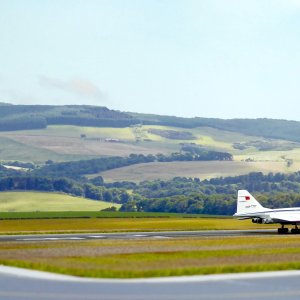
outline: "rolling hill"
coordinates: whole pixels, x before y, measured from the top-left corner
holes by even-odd
[[[286,168],[285,163],[280,161],[276,162],[271,161],[267,162],[224,161],[200,161],[196,162],[171,162],[139,164],[106,171],[91,175],[87,175],[87,178],[93,178],[100,175],[102,176],[105,182],[131,181],[134,182],[150,181],[156,179],[169,180],[175,177],[179,176],[191,178],[209,179],[214,178],[248,174],[250,172],[261,172],[265,174],[271,172],[275,173],[284,171],[288,173],[294,172],[300,169],[300,162],[290,168]]]
[[[59,162],[90,159],[108,156],[119,156],[126,157],[132,154],[154,155],[160,153],[167,155],[176,152],[180,152],[189,146],[208,150],[228,152],[234,156],[234,162],[220,162],[216,170],[210,170],[202,166],[200,162],[173,163],[166,168],[156,163],[149,164],[143,168],[142,166],[134,166],[113,170],[100,174],[109,180],[125,180],[129,178],[136,180],[135,174],[141,178],[170,178],[170,176],[196,176],[207,178],[214,176],[239,175],[249,171],[258,171],[267,172],[271,171],[292,172],[298,169],[300,158],[300,128],[300,122],[264,119],[241,119],[227,120],[204,118],[183,118],[122,112],[110,110],[104,107],[80,106],[71,106],[7,105],[0,104],[0,112],[1,120],[9,125],[9,129],[0,126],[0,158],[2,162],[15,161],[32,162],[41,166],[47,161]],[[41,118],[46,122],[39,128],[30,128],[26,122],[31,118]],[[25,127],[20,126],[27,115]]]
[[[85,198],[75,197],[64,194],[51,193],[39,192],[0,192],[0,212],[15,212],[38,211],[99,211],[106,208],[113,206],[119,208],[121,204],[110,203],[101,201],[89,200]]]
[[[298,201],[297,194],[299,190],[299,172],[292,173],[300,169],[300,139],[298,135],[300,122],[262,119],[244,120],[226,120],[202,118],[179,118],[175,117],[126,113],[110,110],[104,107],[80,106],[24,106],[0,104],[0,176],[1,182],[0,211],[38,211],[99,210],[120,203],[123,211],[157,211],[220,214],[232,214],[234,209],[236,188],[245,188],[260,192],[294,192],[293,203]],[[96,201],[70,196],[73,195],[108,201],[106,202]],[[52,194],[53,190],[69,194]],[[273,195],[268,195],[267,201],[271,201]],[[279,194],[280,201],[287,201]],[[17,190],[24,190],[24,192],[12,192]],[[40,193],[45,190],[51,193]]]
[[[254,119],[224,119],[197,117],[193,118],[187,118],[172,116],[164,116],[151,114],[127,113],[109,109],[106,107],[83,105],[66,105],[62,106],[54,105],[14,105],[6,103],[0,103],[0,131],[5,131],[31,129],[43,129],[50,125],[68,125],[98,127],[113,127],[122,128],[138,124],[167,126],[183,128],[190,128],[207,127],[234,132],[238,132],[247,135],[287,140],[300,142],[300,122],[296,121],[269,119],[264,118]]]

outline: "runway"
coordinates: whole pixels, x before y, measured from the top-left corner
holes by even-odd
[[[236,236],[247,236],[270,235],[277,235],[277,230],[273,229],[265,230],[214,230],[192,231],[173,231],[157,232],[153,232],[111,233],[103,233],[95,234],[97,233],[71,234],[45,234],[23,235],[0,235],[0,241],[20,241],[24,242],[43,241],[51,241],[68,240],[79,241],[86,240],[109,239],[142,239],[147,238],[158,239],[162,239],[186,237],[213,237]]]
[[[7,272],[3,272],[0,266],[0,300],[23,300],[28,299],[35,300],[39,299],[46,300],[75,299],[90,300],[94,299],[105,300],[183,300],[192,300],[249,299],[298,300],[300,296],[299,280],[300,278],[300,271],[288,271],[261,273],[197,276],[186,277],[164,278],[160,279],[124,280],[78,279],[74,277],[59,275],[56,279],[51,277],[43,276],[43,272],[33,271],[29,271],[28,275]],[[33,277],[29,274],[33,272]]]

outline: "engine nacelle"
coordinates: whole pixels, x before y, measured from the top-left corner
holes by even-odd
[[[262,219],[262,223],[265,224],[271,224],[275,222],[271,219]]]
[[[256,217],[257,218],[253,218],[252,221],[253,223],[266,224],[271,224],[275,222],[271,219],[260,218]]]

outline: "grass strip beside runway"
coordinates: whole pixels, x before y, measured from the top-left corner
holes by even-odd
[[[240,272],[300,269],[300,238],[292,236],[226,237],[210,237],[166,239],[160,240],[153,238],[149,238],[129,240],[61,241],[53,242],[45,241],[36,243],[12,242],[3,242],[0,246],[0,264],[29,268],[87,277],[124,278],[134,278],[164,276],[172,276]]]
[[[25,219],[53,219],[76,218],[227,218],[231,219],[233,217],[229,216],[212,215],[204,214],[191,214],[169,213],[147,212],[132,212],[110,211],[42,211],[10,212],[6,212],[0,211],[0,220]],[[114,206],[114,203],[105,203],[111,206]],[[94,202],[98,202],[99,201],[90,200]]]
[[[0,220],[0,234],[26,234],[57,233],[100,232],[126,232],[153,231],[206,230],[239,229],[264,229],[276,228],[276,225],[253,224],[250,220],[241,221],[227,218],[184,218],[180,217],[162,218],[145,217],[143,218],[105,218],[51,219],[31,219],[9,220]]]

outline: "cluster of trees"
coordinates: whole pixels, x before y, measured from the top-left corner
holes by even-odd
[[[233,143],[233,148],[241,150],[244,150],[251,147],[254,147],[260,151],[268,151],[273,150],[280,151],[286,151],[291,150],[299,145],[295,144],[297,143],[285,141],[287,142],[285,142],[273,140],[267,140],[263,141],[257,140],[253,140],[255,141],[241,142],[237,143]]]
[[[0,131],[24,130],[25,129],[41,129],[46,127],[47,125],[46,119],[40,114],[43,112],[47,112],[51,106],[45,105],[15,105],[4,103],[0,103]]]
[[[183,131],[168,130],[154,129],[149,129],[148,132],[153,134],[157,135],[170,139],[187,140],[191,140],[195,139],[195,137],[191,132]]]
[[[300,172],[290,174],[276,173],[275,174],[271,173],[264,175],[260,172],[253,172],[246,175],[234,176],[235,177],[213,178],[214,179],[200,181],[200,179],[196,178],[176,177],[171,180],[165,181],[161,180],[147,181],[142,182],[134,187],[132,189],[143,196],[149,198],[157,198],[178,195],[187,195],[190,193],[197,193],[205,195],[225,194],[236,196],[237,189],[246,189],[251,192],[260,193],[287,193],[289,192],[300,193]],[[127,181],[124,185],[128,185]]]
[[[260,136],[268,138],[282,139],[300,142],[300,122],[296,121],[279,120],[262,118],[256,119],[228,119],[206,118],[197,117],[193,118],[187,118],[171,116],[164,116],[149,114],[145,114],[131,113],[132,116],[140,120],[143,124],[152,125],[161,125],[185,128],[206,127],[212,127],[218,129],[232,131],[254,136]]]
[[[87,126],[98,127],[127,127],[140,122],[128,114],[117,111],[111,110],[105,107],[85,106],[64,106],[64,110],[58,112],[56,108],[56,114],[45,114],[47,124],[52,125],[56,124],[65,125]]]
[[[236,193],[239,185],[243,183],[251,183],[254,187],[258,180],[262,178],[271,180],[270,184],[276,184],[277,189],[267,192],[259,193],[255,190],[257,198],[267,207],[279,207],[300,206],[300,195],[298,191],[300,190],[300,173],[290,174],[292,175],[276,174],[262,175],[259,173],[252,173],[248,175],[201,181],[196,178],[194,179],[182,177],[177,177],[171,180],[165,181],[160,180],[152,181],[146,181],[139,184],[127,182],[121,183],[105,184],[102,178],[98,178],[98,184],[93,184],[93,181],[82,183],[66,178],[35,177],[30,174],[24,175],[7,175],[0,178],[0,191],[15,190],[34,190],[52,192],[61,192],[76,196],[80,196],[92,199],[118,203],[122,204],[121,210],[126,211],[163,212],[231,215],[235,212],[236,204]],[[287,190],[286,182],[293,183]],[[127,192],[129,187],[132,192]],[[283,178],[288,180],[281,181]]]
[[[203,150],[200,154],[188,152],[186,153],[173,153],[170,155],[159,154],[155,155],[131,154],[127,157],[106,157],[95,159],[56,163],[48,163],[41,168],[35,170],[34,174],[42,176],[57,176],[77,178],[85,174],[93,174],[104,171],[127,166],[136,164],[153,162],[190,161],[226,160],[231,160],[233,159],[231,154],[225,152],[207,151]]]
[[[259,172],[255,172],[244,175],[231,177],[219,178],[201,181],[199,178],[176,177],[171,180],[164,180],[144,181],[140,183],[124,182],[105,183],[101,176],[89,180],[82,178],[75,180],[68,178],[53,176],[35,176],[34,171],[23,173],[19,171],[7,169],[0,165],[0,191],[11,190],[33,190],[54,192],[60,192],[92,199],[119,203],[123,204],[121,210],[128,211],[165,212],[192,213],[211,214],[231,215],[235,212],[236,204],[236,195],[238,189],[247,189],[251,192],[267,207],[273,208],[279,207],[300,206],[300,171],[292,174],[270,173],[266,175]]]
[[[6,177],[7,176],[11,176],[18,175],[21,173],[18,171],[13,169],[9,169],[1,165],[0,166],[0,178]]]
[[[0,117],[2,118],[19,115],[25,115],[36,114],[46,112],[52,109],[54,107],[50,105],[16,105],[5,103],[0,103]]]
[[[167,181],[158,180],[152,181],[145,181],[131,186],[135,196],[132,201],[123,205],[123,210],[157,211],[170,212],[193,213],[201,213],[231,215],[235,212],[237,189],[246,189],[255,194],[264,206],[272,208],[281,207],[300,206],[300,171],[292,174],[272,173],[265,175],[259,172],[254,172],[246,175],[213,179],[201,181],[197,178],[193,178],[177,177]],[[130,186],[127,181],[124,186]]]
[[[300,172],[296,172],[291,174],[275,173],[270,173],[265,175],[260,172],[252,172],[246,175],[244,175],[231,177],[217,178],[212,179],[203,181],[203,184],[208,184],[213,185],[217,189],[221,187],[225,188],[227,186],[234,186],[238,189],[246,189],[252,192],[263,192],[261,193],[271,192],[275,193],[280,192],[291,192],[300,193]]]
[[[155,161],[161,162],[182,161],[229,161],[233,160],[233,156],[229,153],[225,152],[221,152],[206,150],[202,150],[202,151],[198,153],[189,152],[181,153],[177,152],[170,155],[157,154],[156,157]]]
[[[70,116],[57,116],[53,117],[48,117],[46,118],[48,126],[49,125],[70,125],[81,126],[102,127],[117,127],[115,128],[123,127],[127,127],[129,126],[137,123],[137,120],[131,119],[117,119],[109,118],[111,119],[99,118],[82,117]]]
[[[196,158],[192,160],[207,161],[213,160],[226,161],[230,161],[234,160],[232,154],[225,152],[223,152],[208,150],[200,146],[191,144],[185,144],[181,146],[181,151],[183,151]]]
[[[223,195],[218,195],[206,196],[198,194],[192,194],[188,196],[182,195],[177,195],[172,197],[156,199],[143,199],[135,201],[129,201],[121,206],[121,210],[126,211],[136,211],[159,212],[181,213],[204,214],[227,215],[235,211],[236,204],[235,199],[231,196],[225,194]]]
[[[57,176],[74,178],[78,178],[85,174],[93,174],[107,170],[128,166],[133,164],[151,162],[155,160],[155,157],[151,155],[146,156],[142,155],[131,154],[129,157],[106,157],[95,159],[75,161],[68,162],[56,163],[48,164],[39,169],[34,170],[34,175],[47,176]]]
[[[29,116],[14,117],[6,118],[1,118],[0,123],[0,131],[7,131],[35,129],[42,129],[47,127],[47,123],[45,119],[45,118],[38,116],[33,115]]]
[[[0,124],[0,131],[20,130],[29,129],[39,129],[44,128],[51,124],[63,124],[83,126],[110,127],[126,127],[140,122],[139,120],[134,118],[130,115],[118,111],[110,110],[104,107],[77,105],[63,106],[41,105],[8,105],[4,103],[0,103],[0,115],[1,119]]]
[[[217,215],[233,215],[236,211],[236,195],[220,194],[216,194],[210,196],[198,194],[192,194],[190,195],[178,195],[164,198],[144,199],[133,200],[123,204],[121,208],[122,211],[168,212],[181,213],[206,214]],[[300,194],[292,192],[284,193],[271,193],[257,194],[255,195],[264,206],[269,208],[292,207],[300,207]]]

